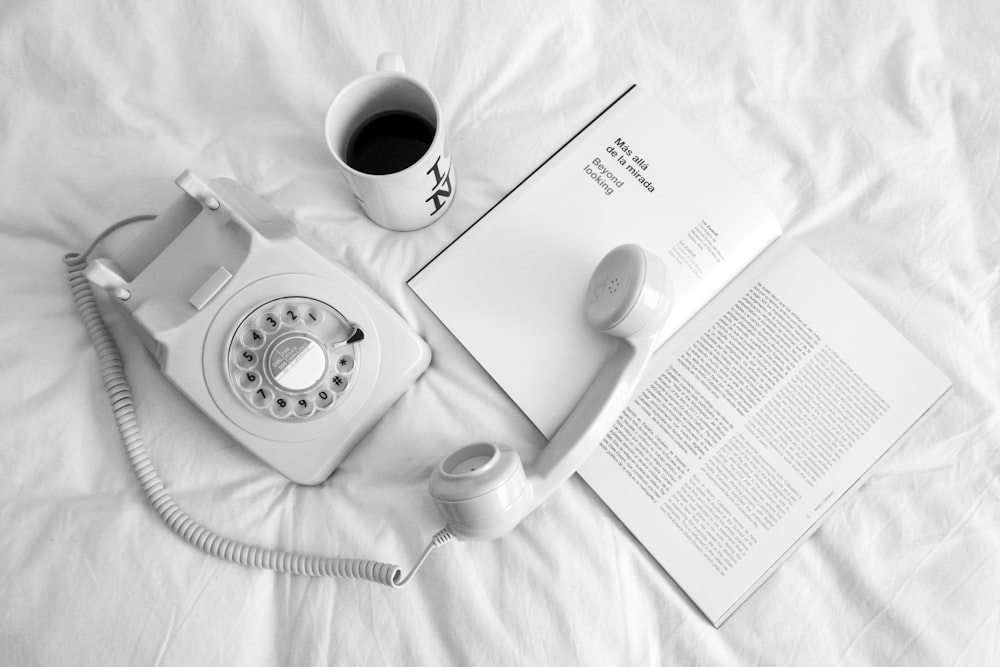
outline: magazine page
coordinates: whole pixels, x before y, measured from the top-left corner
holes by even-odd
[[[824,515],[949,387],[949,381],[828,267],[798,243],[782,237],[657,352],[644,386],[580,473],[712,623],[719,625]]]
[[[616,341],[589,328],[583,317],[584,294],[593,269],[607,252],[619,244],[636,243],[661,256],[671,272],[676,301],[665,335],[675,331],[781,233],[776,219],[746,183],[665,110],[656,99],[633,86],[410,280],[409,285],[548,438],[552,436],[613,350]]]

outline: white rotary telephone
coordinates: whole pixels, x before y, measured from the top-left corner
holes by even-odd
[[[92,260],[84,273],[90,282],[108,291],[112,302],[133,325],[167,377],[197,406],[244,446],[288,478],[304,485],[324,482],[347,453],[430,363],[430,348],[374,292],[342,268],[323,257],[297,236],[295,224],[253,193],[231,180],[219,179],[207,184],[188,170],[175,181],[185,193],[118,257]]]
[[[291,480],[302,484],[320,484],[430,363],[430,349],[386,303],[343,268],[327,260],[297,236],[295,223],[236,182],[220,178],[207,183],[186,170],[176,181],[184,193],[130,246],[115,258],[87,259],[99,240],[119,226],[154,216],[139,216],[110,226],[85,252],[65,255],[74,297],[99,358],[106,387],[130,462],[153,508],[173,531],[207,553],[249,566],[308,575],[362,578],[396,587],[406,583],[433,548],[455,537],[467,540],[493,539],[510,531],[581,466],[624,410],[642,378],[674,301],[668,273],[662,261],[634,244],[616,247],[597,265],[582,300],[588,322],[599,331],[619,338],[618,348],[541,454],[527,466],[510,447],[482,442],[460,448],[440,460],[429,481],[429,492],[447,524],[433,538],[407,576],[397,565],[360,559],[308,556],[247,545],[217,535],[176,506],[149,460],[136,419],[118,350],[102,319],[90,285],[101,287],[133,326],[170,380],[233,438]]]

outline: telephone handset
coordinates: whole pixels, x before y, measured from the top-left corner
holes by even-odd
[[[134,326],[164,372],[187,397],[241,444],[294,482],[305,484],[323,483],[350,450],[430,363],[430,348],[371,289],[314,250],[296,234],[295,224],[253,193],[233,181],[219,178],[207,184],[188,170],[175,181],[184,193],[117,257],[92,260],[84,275],[94,284],[107,289],[114,304]]]
[[[662,260],[631,243],[614,248],[596,267],[585,293],[584,313],[591,327],[620,339],[615,352],[541,454],[527,466],[511,448],[486,442],[461,447],[439,461],[429,480],[429,493],[448,525],[433,537],[408,575],[397,565],[361,559],[308,556],[243,544],[218,535],[183,512],[172,499],[149,460],[136,418],[118,350],[100,315],[90,285],[104,288],[174,383],[229,434],[290,479],[308,485],[322,482],[370,427],[429,365],[430,350],[403,320],[362,283],[299,240],[293,222],[232,180],[216,179],[207,184],[189,171],[176,179],[184,194],[159,216],[148,230],[118,257],[86,261],[102,237],[124,224],[155,216],[138,216],[110,226],[85,252],[64,255],[77,307],[99,357],[106,388],[130,463],[152,507],[173,531],[208,554],[245,565],[304,575],[360,578],[394,587],[404,586],[434,548],[456,537],[465,540],[493,539],[507,533],[580,467],[616,421],[642,379],[674,301],[669,274]]]
[[[525,467],[518,454],[508,447],[491,443],[476,443],[459,448],[442,460],[431,475],[429,490],[446,521],[449,533],[462,539],[493,539],[507,533],[540,504],[582,465],[611,428],[631,399],[657,346],[665,321],[673,306],[673,293],[666,267],[660,259],[637,245],[627,244],[615,248],[604,257],[594,271],[587,288],[584,309],[588,323],[599,331],[619,338],[619,345],[578,403],[537,458]]]

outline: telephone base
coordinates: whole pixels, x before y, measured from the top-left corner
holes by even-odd
[[[196,405],[233,438],[288,479],[305,485],[325,481],[348,453],[430,364],[430,348],[377,294],[342,267],[322,256],[299,236],[294,221],[233,180],[219,179],[206,183],[189,171],[176,179],[183,192],[126,250],[114,257],[93,260],[86,274],[90,282],[105,289],[156,359],[167,377]]]

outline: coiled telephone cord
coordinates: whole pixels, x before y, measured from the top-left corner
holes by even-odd
[[[130,388],[125,376],[120,352],[101,315],[91,285],[84,275],[88,255],[106,235],[125,225],[155,218],[150,215],[141,215],[120,221],[105,229],[83,253],[68,253],[62,258],[68,269],[70,286],[82,321],[98,356],[103,380],[128,459],[150,504],[167,526],[190,544],[215,557],[245,566],[316,577],[339,577],[365,580],[396,588],[405,585],[420,567],[433,549],[451,540],[453,536],[445,528],[433,536],[415,565],[406,576],[398,565],[362,559],[306,555],[244,544],[222,536],[205,527],[179,508],[166,489],[151,461],[138,426]]]

